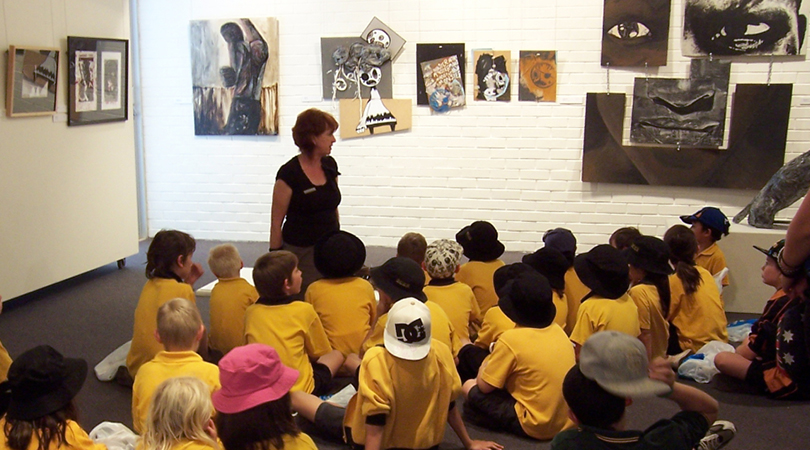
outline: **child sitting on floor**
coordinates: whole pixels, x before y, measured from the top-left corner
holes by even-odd
[[[706,269],[713,277],[728,266],[723,252],[717,244],[723,235],[729,235],[730,221],[720,209],[713,207],[705,207],[691,215],[679,216],[683,222],[691,225],[691,229],[697,239],[698,253],[694,260],[697,265]],[[728,274],[722,279],[722,287],[729,286]]]
[[[576,323],[579,307],[583,299],[590,291],[582,282],[577,275],[573,266],[576,253],[576,238],[570,230],[563,228],[556,228],[547,231],[542,237],[545,247],[554,249],[562,253],[568,262],[568,268],[565,274],[565,285],[564,292],[568,302],[568,311],[565,330],[569,337]]]
[[[209,251],[208,264],[212,272],[218,279],[211,292],[209,305],[210,311],[210,331],[208,344],[212,361],[216,361],[235,347],[242,345],[244,337],[244,319],[246,309],[256,301],[259,296],[254,286],[240,276],[240,271],[244,265],[237,249],[231,244],[223,244],[214,247]]]
[[[662,240],[651,236],[639,236],[626,250],[628,259],[631,287],[629,293],[638,309],[640,330],[640,340],[644,343],[649,360],[667,356],[667,351],[669,335],[669,325],[666,319],[669,313],[670,299],[669,275],[673,272],[669,262],[669,248]]]
[[[201,379],[191,376],[179,376],[166,379],[157,386],[145,421],[142,439],[138,448],[140,450],[219,450],[220,446],[217,442],[217,432],[212,418],[214,411],[208,386]]]
[[[477,221],[463,228],[456,234],[455,239],[463,248],[464,255],[470,260],[461,266],[456,276],[456,280],[466,284],[471,287],[476,297],[481,314],[486,314],[487,310],[497,304],[498,298],[493,285],[492,277],[495,271],[505,263],[498,258],[504,253],[505,247],[498,239],[498,232],[491,223],[484,221]]]
[[[427,242],[425,238],[422,234],[415,232],[407,232],[399,241],[397,247],[396,257],[403,257],[408,258],[416,262],[419,266],[423,266],[424,262],[427,245]],[[426,284],[429,282],[429,276],[426,270],[424,271]]]
[[[522,261],[530,266],[539,273],[547,278],[552,289],[553,295],[553,302],[556,308],[556,312],[554,322],[565,330],[568,314],[568,301],[564,291],[565,287],[565,275],[568,268],[568,263],[566,258],[558,251],[549,247],[544,247],[531,254],[523,256]]]

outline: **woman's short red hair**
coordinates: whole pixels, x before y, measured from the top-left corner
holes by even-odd
[[[333,132],[337,130],[339,125],[335,118],[330,114],[315,108],[311,108],[304,111],[298,115],[296,122],[292,130],[294,142],[299,149],[304,153],[310,153],[314,148],[313,138],[328,130]]]

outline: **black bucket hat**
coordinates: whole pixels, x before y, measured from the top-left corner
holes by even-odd
[[[522,256],[522,262],[528,264],[538,272],[547,278],[552,288],[559,290],[564,289],[565,285],[565,274],[570,264],[563,254],[555,249],[548,247],[544,247],[530,254]]]
[[[507,264],[496,269],[493,275],[493,283],[495,290],[499,297],[500,297],[504,288],[509,281],[515,278],[521,273],[535,271],[532,267],[527,264],[520,262],[517,263]]]
[[[43,345],[27,350],[12,362],[8,374],[8,380],[0,384],[0,391],[8,403],[6,414],[8,419],[32,421],[65,408],[81,389],[85,381],[88,369],[87,363],[84,359],[66,358],[51,346]]]
[[[589,252],[577,256],[574,261],[574,267],[577,275],[585,286],[592,290],[595,295],[610,299],[617,299],[625,294],[629,287],[629,278],[627,261],[622,252],[605,243],[595,247]]]
[[[371,279],[376,287],[384,292],[395,301],[409,297],[413,297],[425,302],[427,298],[423,291],[425,280],[425,275],[421,267],[414,261],[405,257],[396,257],[388,260],[380,266],[371,269],[370,274]]]
[[[553,296],[551,287],[546,277],[536,272],[523,272],[504,286],[499,302],[499,306],[505,315],[518,325],[535,328],[544,328],[553,323],[556,313],[556,307],[553,302]]]
[[[494,226],[490,223],[485,221],[477,221],[463,228],[456,234],[455,239],[462,247],[464,251],[464,255],[471,260],[478,261],[490,261],[498,258],[504,253],[505,247],[498,239],[498,233]]]
[[[669,263],[669,247],[661,239],[651,236],[641,236],[637,238],[623,251],[626,256],[628,263],[635,267],[654,274],[668,275],[674,272]]]
[[[366,249],[364,243],[356,236],[345,231],[336,230],[321,237],[314,246],[313,257],[316,269],[327,278],[342,278],[351,276],[361,269],[366,259]]]

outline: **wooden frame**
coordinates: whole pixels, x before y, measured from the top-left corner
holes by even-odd
[[[68,36],[68,126],[74,126],[119,121],[126,121],[128,117],[128,40]]]
[[[46,115],[52,115],[56,113],[56,99],[59,63],[60,50],[56,48],[22,47],[10,46],[8,55],[6,101],[6,114],[10,117],[16,117]]]

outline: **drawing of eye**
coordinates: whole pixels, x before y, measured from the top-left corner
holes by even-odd
[[[624,40],[644,39],[649,37],[651,33],[650,30],[644,23],[632,20],[629,20],[619,23],[610,28],[607,32],[607,34],[617,39]]]

